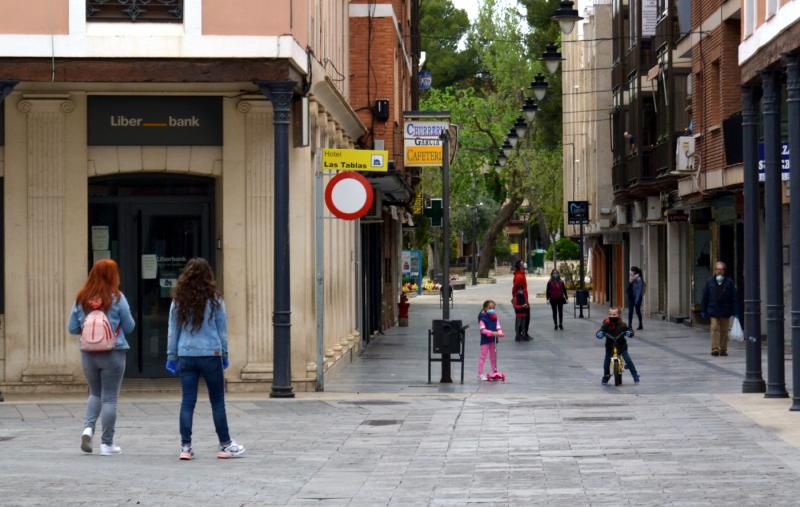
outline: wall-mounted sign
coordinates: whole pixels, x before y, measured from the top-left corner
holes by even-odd
[[[327,184],[324,197],[328,209],[337,217],[344,220],[354,220],[362,217],[368,213],[372,205],[374,197],[374,192],[371,184],[364,176],[356,172],[343,172],[334,176]]]
[[[781,166],[781,177],[782,181],[790,181],[790,149],[788,143],[782,143],[781,146],[780,156]],[[759,143],[758,150],[759,159],[758,164],[759,181],[763,183],[766,179],[765,164],[765,150],[764,143]]]
[[[689,215],[682,212],[667,212],[667,221],[671,223],[689,223]]]
[[[442,141],[440,137],[442,133],[450,128],[450,120],[448,116],[434,116],[421,113],[408,112],[404,114],[404,162],[406,167],[442,167]]]
[[[384,150],[330,149],[323,150],[323,169],[330,171],[353,171],[384,172],[388,172],[388,151]]]
[[[657,0],[642,0],[642,37],[654,37],[656,34],[656,30],[658,19],[658,11]]]
[[[431,72],[427,70],[419,71],[418,77],[419,81],[419,91],[426,91],[431,88],[432,84],[432,76]]]
[[[96,146],[222,146],[222,97],[150,96],[88,96],[88,145]]]
[[[587,224],[589,221],[589,205],[588,201],[568,201],[568,221],[569,225],[574,225]]]

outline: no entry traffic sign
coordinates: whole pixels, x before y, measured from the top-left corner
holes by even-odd
[[[355,172],[342,172],[333,177],[326,186],[325,193],[325,202],[332,214],[339,218],[346,220],[355,220],[366,215],[373,203],[374,194],[372,186],[368,180],[360,174]]]

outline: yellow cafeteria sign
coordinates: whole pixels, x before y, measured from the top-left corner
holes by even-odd
[[[407,166],[442,166],[443,152],[442,146],[405,146],[406,156],[405,158]]]
[[[325,149],[323,153],[323,169],[329,171],[355,171],[384,172],[388,172],[388,151],[384,150],[330,149]]]

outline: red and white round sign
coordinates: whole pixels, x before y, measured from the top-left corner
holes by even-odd
[[[325,201],[328,208],[336,217],[346,220],[355,220],[366,215],[373,203],[374,194],[372,186],[366,178],[357,172],[342,172],[333,177],[328,183],[325,190]]]

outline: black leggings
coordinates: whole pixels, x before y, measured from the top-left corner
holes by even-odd
[[[563,310],[564,302],[555,302],[551,301],[551,306],[554,324],[554,325],[558,326],[559,325],[563,325]]]
[[[628,328],[632,328],[634,309],[639,321],[639,327],[643,327],[642,326],[641,303],[630,306],[629,309]]]

